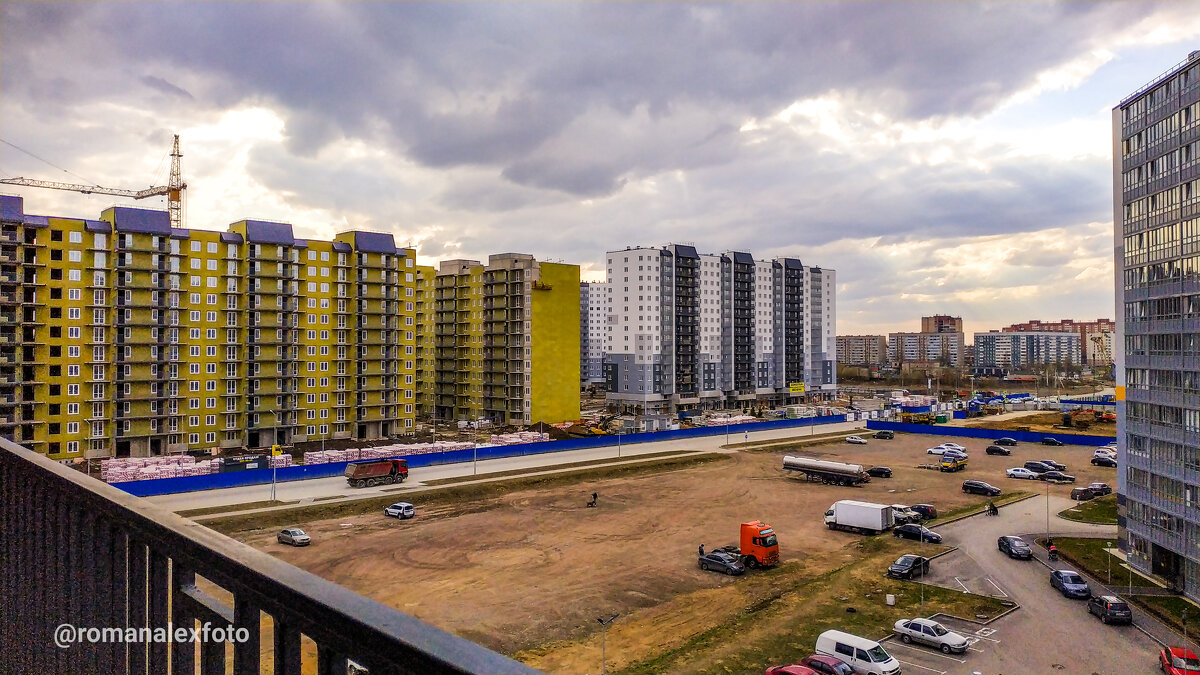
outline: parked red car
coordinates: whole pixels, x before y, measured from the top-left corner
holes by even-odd
[[[1168,647],[1160,650],[1159,666],[1161,670],[1169,675],[1200,675],[1200,660],[1195,653],[1184,647]]]
[[[792,665],[787,665],[771,667],[765,671],[765,675],[820,675],[810,668],[799,664]]]

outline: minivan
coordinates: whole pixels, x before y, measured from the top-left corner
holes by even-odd
[[[872,640],[836,630],[827,630],[819,635],[816,641],[815,652],[840,659],[859,672],[875,675],[899,675],[901,671],[900,663],[885,651],[879,643]]]

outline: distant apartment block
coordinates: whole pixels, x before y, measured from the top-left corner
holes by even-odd
[[[607,296],[604,283],[596,283],[580,282],[580,380],[584,385],[604,382],[603,367],[607,320]]]
[[[660,248],[633,248],[606,253],[607,325],[604,369],[609,402],[648,413],[670,413],[681,410],[747,407],[758,402],[777,404],[798,402],[836,388],[835,299],[835,271],[804,265],[795,258],[756,260],[748,253],[699,254],[693,246],[673,245]]]
[[[1017,371],[1034,369],[1053,364],[1062,366],[1079,364],[1080,354],[1080,340],[1078,332],[1044,331],[1008,332],[993,331],[974,334],[975,368],[1002,368]]]
[[[889,334],[887,339],[888,362],[899,367],[905,364],[958,367],[962,365],[964,352],[964,337],[962,333],[946,332],[924,332],[914,333],[898,332]]]
[[[1032,320],[1027,322],[1011,325],[1000,330],[1003,332],[1060,331],[1074,331],[1079,333],[1081,341],[1080,363],[1101,365],[1092,360],[1092,355],[1100,351],[1095,343],[1104,341],[1103,334],[1107,333],[1112,334],[1116,329],[1116,324],[1111,320],[1101,318],[1094,321],[1077,321],[1070,319],[1062,319],[1058,321],[1046,321]],[[1111,354],[1111,344],[1109,344],[1109,354]]]
[[[963,333],[963,322],[961,317],[954,317],[946,315],[936,315],[921,318],[921,333]]]
[[[439,420],[464,421],[487,420],[497,425],[563,422],[579,418],[580,298],[579,266],[542,262],[527,254],[505,253],[490,256],[487,265],[475,260],[443,260],[435,274],[429,267],[419,273],[420,306],[415,313],[421,328],[420,380],[434,384],[423,389],[422,408]]]
[[[384,438],[411,433],[413,414],[412,250],[396,247],[390,234],[346,232],[329,241],[296,239],[290,224],[249,220],[235,222],[225,231],[171,229],[167,212],[113,206],[95,220],[28,215],[20,197],[0,197],[0,435],[55,458],[153,455],[211,448],[257,448],[323,439]]]
[[[1135,568],[1158,575],[1193,600],[1200,601],[1200,51],[1195,51],[1185,60],[1122,101],[1113,111],[1113,201],[1116,307],[1118,320],[1116,346],[1118,469],[1118,542]]]
[[[883,335],[853,335],[849,336],[836,336],[836,345],[837,360],[839,364],[854,366],[880,366],[886,364],[888,357],[888,348],[887,337]]]

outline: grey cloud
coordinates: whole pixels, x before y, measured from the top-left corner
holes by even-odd
[[[159,92],[174,96],[181,97],[191,100],[195,98],[186,90],[177,86],[162,78],[155,76],[147,75],[140,78],[140,81],[147,86]]]
[[[288,3],[113,3],[92,6],[73,18],[58,10],[4,9],[10,34],[43,28],[42,47],[22,37],[15,46],[37,53],[21,93],[43,100],[32,81],[48,82],[54,69],[70,64],[83,71],[120,58],[136,58],[155,68],[190,71],[205,90],[194,95],[217,106],[267,97],[289,108],[288,141],[295,152],[309,156],[339,137],[361,137],[387,144],[429,166],[491,165],[507,178],[588,197],[616,187],[622,176],[651,168],[686,168],[702,136],[676,137],[665,160],[657,163],[632,147],[609,146],[623,161],[604,164],[588,156],[559,156],[550,176],[537,169],[550,166],[531,157],[546,143],[581,126],[571,123],[608,110],[625,117],[642,105],[667,126],[681,106],[712,109],[715,123],[738,124],[727,115],[761,115],[801,98],[834,89],[883,104],[899,118],[916,119],[986,112],[1011,92],[1029,84],[1040,69],[1068,59],[1090,45],[1092,38],[1156,9],[1140,3],[1057,4],[897,3],[691,4],[676,3],[560,4]],[[55,54],[64,40],[78,40],[76,51]],[[104,77],[81,98],[103,96]]]

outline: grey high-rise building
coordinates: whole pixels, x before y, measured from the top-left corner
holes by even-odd
[[[1157,574],[1192,599],[1200,600],[1200,51],[1195,51],[1183,62],[1130,95],[1113,110],[1113,158],[1117,330],[1116,355],[1118,430],[1118,520],[1120,545],[1135,568]]]
[[[605,283],[580,282],[580,315],[581,319],[580,336],[580,363],[581,367],[580,378],[584,385],[604,382],[603,369],[607,317]]]

